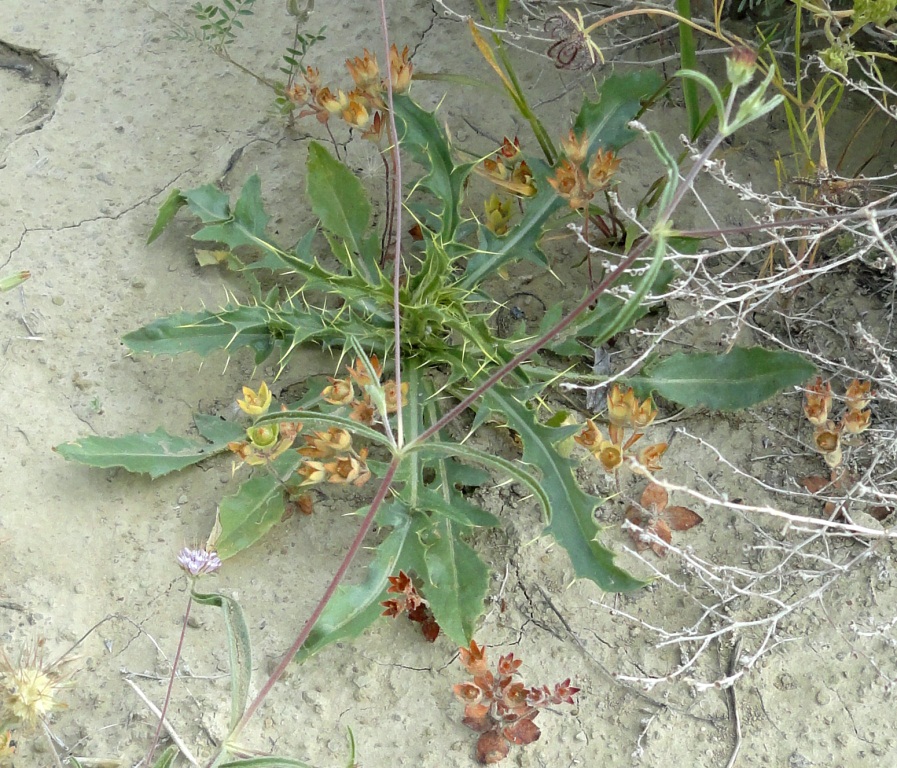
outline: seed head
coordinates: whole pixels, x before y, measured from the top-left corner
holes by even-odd
[[[51,665],[46,664],[40,649],[41,643],[36,643],[29,649],[22,652],[17,663],[13,663],[4,651],[0,650],[0,712],[0,721],[7,727],[21,726],[32,730],[52,712],[65,707],[64,703],[57,698],[61,689],[70,685],[67,675],[62,672],[59,663]]]

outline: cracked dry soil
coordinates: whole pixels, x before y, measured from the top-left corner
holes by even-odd
[[[122,334],[164,313],[222,302],[230,277],[197,266],[189,245],[190,223],[180,220],[150,249],[144,245],[158,206],[172,187],[186,189],[216,180],[232,191],[257,169],[277,231],[286,242],[310,223],[302,202],[304,152],[311,124],[289,129],[272,112],[270,94],[202,48],[171,39],[169,25],[144,4],[130,0],[6,0],[0,10],[0,250],[4,272],[28,269],[34,277],[4,298],[1,325],[5,443],[0,524],[0,641],[9,649],[41,636],[52,658],[106,618],[78,649],[78,673],[51,727],[64,752],[108,761],[92,765],[136,765],[146,750],[156,722],[123,678],[132,679],[154,702],[161,702],[185,603],[185,585],[173,559],[180,546],[205,540],[219,497],[235,488],[227,460],[152,482],[120,472],[95,471],[63,462],[50,447],[85,434],[111,435],[161,426],[176,434],[190,429],[192,412],[225,412],[253,373],[251,359],[133,359],[119,341]],[[603,595],[590,583],[572,583],[566,553],[543,537],[537,511],[511,487],[482,491],[483,502],[508,522],[503,531],[485,533],[474,542],[495,571],[491,602],[477,640],[524,659],[523,675],[531,685],[571,678],[583,689],[573,716],[541,716],[542,740],[512,753],[508,766],[725,766],[733,749],[736,712],[743,740],[737,766],[844,767],[897,765],[889,686],[897,673],[892,650],[881,636],[861,644],[845,629],[856,616],[892,617],[896,609],[890,551],[843,579],[818,604],[796,614],[780,630],[783,641],[733,689],[698,693],[680,682],[643,692],[613,680],[613,673],[653,673],[676,665],[676,654],[606,607],[637,613],[655,626],[687,626],[688,601],[662,584],[626,597]],[[411,625],[383,622],[352,646],[331,647],[283,679],[248,732],[252,747],[323,765],[345,765],[347,727],[354,731],[361,766],[472,766],[474,735],[463,726],[450,686],[464,678],[448,641],[425,645]],[[354,533],[356,497],[320,497],[313,518],[291,518],[257,547],[227,563],[214,585],[243,602],[253,636],[257,683],[288,646]],[[228,717],[227,648],[218,612],[195,609],[168,719],[200,760],[210,755]],[[462,24],[441,19],[427,2],[389,2],[392,39],[413,48],[418,71],[449,69],[491,78]],[[371,4],[320,3],[309,28],[327,25],[327,39],[310,57],[328,78],[342,77],[344,59],[380,43]],[[494,96],[455,89],[440,108],[458,144],[488,153],[488,137],[527,133]],[[777,438],[768,428],[784,407],[777,403],[734,419],[690,419],[688,430],[745,461]],[[232,52],[249,67],[272,76],[292,29],[281,2],[262,2]],[[708,519],[685,537],[706,558],[738,563],[753,532],[740,520],[699,511]],[[519,74],[539,94],[552,97],[567,86],[544,61],[522,59]],[[16,766],[49,766],[52,761],[43,740],[22,735]],[[280,390],[335,367],[329,357],[309,352]],[[693,470],[714,473],[713,452],[697,450],[667,471],[680,482]],[[702,656],[702,675],[724,674],[734,655],[724,643]],[[628,541],[619,528],[621,505],[600,510],[615,548]],[[745,159],[755,183],[771,179],[772,165],[762,151]],[[377,188],[370,157],[355,143],[347,147],[353,165]],[[445,90],[423,81],[414,87],[426,107],[440,103]],[[183,23],[190,19],[186,2],[157,0],[156,7]],[[556,103],[554,131],[566,131],[572,102]],[[732,495],[757,494],[738,479],[718,479]],[[539,276],[523,285],[538,295],[555,289]],[[659,108],[654,121],[680,118],[671,108]],[[846,313],[857,311],[847,290],[839,298]],[[885,312],[870,299],[864,313]],[[509,450],[497,434],[495,450]],[[271,381],[273,369],[254,372]]]

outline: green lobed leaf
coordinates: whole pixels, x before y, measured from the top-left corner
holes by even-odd
[[[397,508],[403,506],[394,502],[389,505],[391,517],[397,524],[383,542],[377,546],[363,583],[349,586],[341,585],[328,603],[304,644],[295,657],[300,663],[333,642],[356,638],[382,614],[381,601],[388,585],[387,577],[398,572],[398,563],[411,526],[411,517]]]
[[[275,525],[282,519],[285,510],[282,485],[276,476],[269,474],[254,476],[243,483],[236,494],[223,498],[218,508],[217,525],[220,530],[214,542],[215,549],[222,560],[229,558],[258,541]]]
[[[193,235],[193,239],[226,243],[231,249],[244,245],[259,246],[259,240],[264,237],[268,216],[264,211],[261,195],[261,184],[258,175],[254,174],[245,182],[232,214],[229,209],[229,197],[211,185],[184,194],[190,207],[207,225]]]
[[[590,156],[598,147],[617,151],[636,138],[639,134],[627,126],[642,110],[642,103],[659,90],[663,83],[661,76],[652,70],[644,69],[623,74],[610,75],[598,86],[599,96],[597,102],[585,98],[574,122],[574,131],[577,136],[588,135]]]
[[[489,581],[489,571],[475,551],[461,539],[452,520],[445,517],[434,521],[431,527],[422,534],[427,583],[423,591],[438,624],[448,637],[458,646],[468,646],[475,631],[477,621],[484,611],[484,603]]]
[[[578,485],[573,474],[573,462],[560,456],[554,448],[554,443],[558,437],[556,431],[537,423],[531,410],[515,398],[511,390],[501,385],[496,385],[483,394],[484,406],[505,415],[509,426],[519,434],[524,444],[523,460],[539,469],[542,475],[541,485],[549,500],[552,517],[546,529],[567,551],[578,577],[590,579],[605,591],[612,592],[631,591],[646,584],[614,564],[615,553],[599,541],[600,529],[594,519],[594,510],[600,502],[598,498],[585,493]]]
[[[252,658],[250,636],[242,609],[237,601],[222,594],[205,594],[192,591],[192,598],[198,603],[220,608],[223,614],[227,634],[230,663],[231,697],[231,705],[229,729],[231,732],[243,716],[248,698],[252,669]]]
[[[164,230],[173,219],[179,209],[187,204],[187,200],[179,189],[173,189],[160,207],[156,220],[147,240],[147,245],[151,244],[154,240],[158,238]]]
[[[311,142],[308,149],[307,172],[307,192],[313,211],[325,229],[346,241],[352,252],[360,254],[370,215],[370,206],[362,184],[343,163],[332,157],[322,145],[316,142]]]
[[[642,393],[654,391],[666,398],[686,407],[704,407],[715,410],[732,411],[751,407],[771,397],[786,388],[799,385],[816,373],[816,367],[800,354],[781,350],[767,350],[760,347],[737,347],[724,354],[701,353],[693,354],[679,353],[646,366],[641,375],[631,380],[632,386]]]
[[[99,468],[121,467],[130,472],[149,474],[152,479],[197,463],[226,449],[224,444],[207,444],[183,437],[173,436],[160,428],[151,433],[139,433],[118,437],[107,437],[89,436],[76,441],[58,445],[53,449],[66,459]]]

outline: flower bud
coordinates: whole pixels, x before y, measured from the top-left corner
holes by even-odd
[[[726,61],[727,76],[730,83],[737,88],[745,85],[750,82],[756,69],[757,57],[756,53],[752,50],[746,47],[740,46],[735,46],[730,53]]]

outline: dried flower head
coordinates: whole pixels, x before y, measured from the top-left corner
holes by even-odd
[[[351,403],[354,399],[354,391],[351,381],[347,379],[339,379],[328,377],[331,383],[322,390],[321,395],[322,399],[331,404],[336,405],[346,405]]]
[[[804,412],[807,419],[816,426],[824,425],[828,419],[832,398],[831,384],[823,381],[821,377],[817,377],[816,381],[809,387],[805,393]]]
[[[346,59],[346,65],[357,88],[372,95],[380,95],[380,74],[377,59],[365,48],[362,58]]]
[[[409,90],[411,83],[413,67],[409,60],[409,46],[405,46],[400,54],[395,43],[390,48],[389,55],[392,89],[395,94],[402,94]]]
[[[184,547],[177,556],[177,561],[180,567],[186,572],[192,576],[196,577],[213,573],[219,570],[222,565],[222,561],[215,552],[204,549]]]
[[[845,393],[846,407],[851,411],[860,411],[864,409],[869,405],[871,398],[871,381],[852,380]]]
[[[0,722],[12,727],[20,726],[32,730],[51,713],[66,706],[58,697],[61,690],[71,684],[68,675],[62,671],[63,661],[48,665],[43,658],[43,643],[39,641],[22,651],[17,662],[13,662],[4,650],[0,651]]]

